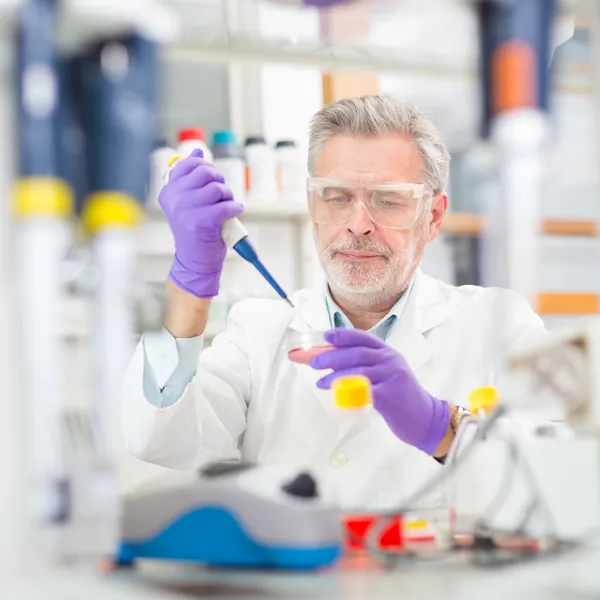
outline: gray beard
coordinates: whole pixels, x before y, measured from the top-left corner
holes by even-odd
[[[332,279],[326,269],[328,284],[332,294],[366,310],[373,309],[399,299],[409,286],[415,272],[418,267],[418,262],[410,267],[406,273],[402,273],[396,278],[390,280],[385,286],[381,287],[373,285],[371,289],[367,289],[356,289],[346,285],[339,285],[334,276]]]

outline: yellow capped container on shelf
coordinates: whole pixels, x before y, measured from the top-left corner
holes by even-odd
[[[333,382],[332,386],[335,404],[340,408],[354,410],[363,408],[371,404],[371,382],[367,377],[359,375],[352,376],[340,377]]]
[[[482,412],[484,413],[488,413],[495,409],[499,402],[499,397],[497,389],[492,386],[486,386],[473,390],[469,395],[469,403],[471,412],[476,415]]]

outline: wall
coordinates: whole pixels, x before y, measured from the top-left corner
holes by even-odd
[[[229,102],[229,85],[228,70],[226,66],[217,64],[195,64],[165,57],[163,61],[161,89],[162,95],[161,100],[163,108],[160,115],[160,132],[171,143],[176,143],[177,134],[180,129],[192,126],[204,128],[209,140],[215,130],[230,127]]]

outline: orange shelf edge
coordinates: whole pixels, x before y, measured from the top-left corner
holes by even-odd
[[[598,225],[596,221],[588,220],[547,219],[543,221],[542,230],[544,234],[549,235],[585,236],[592,237],[598,235]]]
[[[469,213],[446,213],[441,230],[443,233],[456,235],[471,236],[476,236],[481,234],[483,229],[482,218],[480,215]]]
[[[600,295],[592,293],[541,293],[537,296],[536,309],[539,315],[574,315],[597,314],[600,310]]]
[[[591,220],[559,219],[547,219],[542,222],[542,235],[558,235],[584,237],[593,237],[599,234],[598,222]],[[480,215],[469,213],[447,213],[442,224],[442,232],[446,234],[468,236],[475,236],[480,235],[483,231],[483,220]]]

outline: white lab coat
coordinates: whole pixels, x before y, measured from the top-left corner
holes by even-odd
[[[331,392],[317,389],[315,383],[325,372],[289,362],[281,342],[287,327],[302,328],[302,324],[284,302],[252,298],[241,302],[231,309],[227,331],[216,338],[212,346],[202,351],[197,373],[179,400],[169,408],[158,409],[145,400],[142,383],[144,363],[143,346],[138,346],[128,370],[123,393],[122,423],[127,449],[137,458],[175,469],[195,469],[209,460],[240,458],[261,463],[292,464],[311,469],[321,480],[324,493],[346,508],[387,506],[401,500],[441,467],[434,459],[396,439],[376,411],[368,412],[356,426],[334,406]],[[454,287],[418,272],[403,314],[386,342],[402,353],[421,384],[434,396],[467,407],[469,392],[478,386],[496,384],[499,355],[545,332],[542,322],[525,299],[511,291],[470,286]],[[298,291],[293,300],[304,319],[315,329],[330,329],[323,288]],[[437,502],[442,496],[433,494],[430,501]]]

